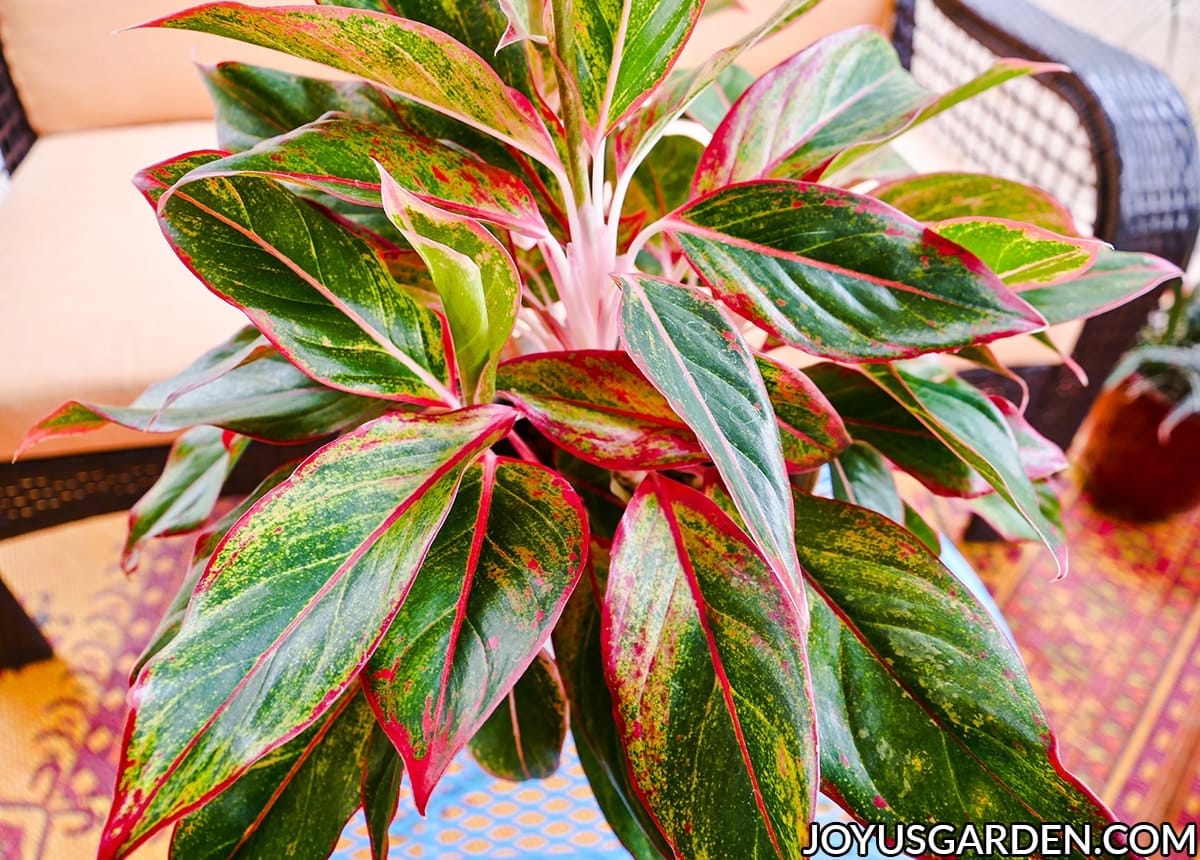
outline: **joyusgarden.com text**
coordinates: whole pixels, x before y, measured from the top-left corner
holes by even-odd
[[[1197,856],[1197,825],[1193,823],[1177,828],[1164,824],[1114,824],[1104,827],[1058,823],[1024,824],[964,824],[932,823],[862,824],[854,822],[815,822],[810,825],[809,843],[804,856],[811,856],[819,852],[831,857],[898,856],[931,856],[946,857],[981,856],[1011,857],[1124,856],[1176,855]]]

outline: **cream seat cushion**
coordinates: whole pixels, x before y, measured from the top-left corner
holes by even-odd
[[[152,210],[129,181],[137,169],[184,152],[216,145],[211,121],[201,121],[60,134],[41,138],[14,175],[0,209],[0,454],[6,461],[29,426],[65,399],[83,397],[124,405],[149,384],[172,374],[245,324],[241,314],[209,292],[176,257],[160,233]],[[32,450],[32,456],[135,444],[153,444],[156,437],[126,432],[118,436],[102,432],[47,443]]]

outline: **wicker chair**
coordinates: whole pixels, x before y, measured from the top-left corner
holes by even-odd
[[[1075,71],[1011,84],[972,107],[967,105],[948,115],[947,137],[979,168],[1038,183],[1079,200],[1092,213],[1094,233],[1123,249],[1152,251],[1186,265],[1200,220],[1200,189],[1194,133],[1181,98],[1164,76],[1141,61],[1072,29],[1021,0],[897,0],[894,43],[918,78],[935,86],[944,79],[958,81],[997,54],[1063,62]],[[155,447],[0,464],[0,538],[127,507],[158,478],[166,448]],[[1082,388],[1070,373],[1057,366],[1030,369],[1032,422],[1062,445],[1067,445],[1088,408],[1092,390]],[[1102,379],[1121,351],[1130,344],[1154,299],[1153,295],[1087,323],[1073,356],[1094,380]],[[49,646],[0,581],[0,666],[18,665],[50,654]],[[35,140],[0,55],[0,154],[13,171]],[[227,487],[230,493],[244,492],[277,463],[299,452],[266,448],[245,457]]]

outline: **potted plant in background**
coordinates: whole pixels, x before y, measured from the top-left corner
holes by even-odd
[[[126,407],[68,403],[39,423],[27,442],[115,422],[149,431],[182,431],[162,478],[132,512],[126,565],[150,536],[199,529],[194,566],[134,677],[118,785],[99,855],[119,858],[170,824],[176,856],[325,856],[360,807],[381,858],[405,772],[420,810],[451,759],[466,746],[490,771],[518,779],[551,772],[569,727],[601,809],[634,856],[798,856],[819,786],[860,820],[1108,822],[1110,813],[1064,767],[1016,652],[979,604],[925,548],[932,532],[895,492],[894,467],[947,496],[997,495],[1066,566],[1061,527],[1040,505],[1036,485],[1062,466],[1061,453],[1031,430],[1015,407],[913,358],[956,351],[987,363],[989,342],[1096,312],[1176,274],[1169,264],[1081,239],[1063,210],[1035,188],[963,173],[916,177],[860,193],[865,158],[897,135],[979,91],[1049,67],[1006,59],[948,94],[928,93],[905,72],[883,34],[862,28],[825,39],[752,82],[734,66],[742,52],[816,3],[791,0],[757,31],[690,71],[674,68],[703,0],[469,4],[360,0],[314,7],[203,6],[153,22],[251,41],[336,67],[362,80],[332,83],[238,64],[204,70],[217,105],[221,150],[188,153],[149,167],[136,178],[173,249],[211,291],[245,311],[251,327]],[[327,440],[312,456],[277,473],[233,511],[209,520],[223,481],[252,438],[277,445]],[[832,464],[836,499],[811,495],[813,472]],[[803,372],[785,362],[783,346],[824,359]]]
[[[1127,518],[1153,520],[1191,510],[1200,500],[1200,309],[1194,290],[1178,280],[1164,297],[1164,307],[1152,315],[1136,346],[1122,357],[1107,380],[1088,420],[1085,440],[1077,463],[1084,487],[1095,504]]]

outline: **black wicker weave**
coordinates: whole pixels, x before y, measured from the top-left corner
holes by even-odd
[[[1068,177],[1095,198],[1094,233],[1123,249],[1152,251],[1183,265],[1188,260],[1200,220],[1200,189],[1195,136],[1182,100],[1166,77],[1145,63],[1069,27],[1022,0],[897,0],[894,42],[908,66],[923,61],[923,34],[931,21],[950,19],[954,33],[944,46],[950,66],[959,49],[1066,63],[1074,72],[1039,77],[1046,90],[1066,103],[1085,131],[1074,162],[1053,141],[1053,121],[1035,96],[1007,103],[1006,110],[971,128],[963,141],[987,141],[989,146],[976,156],[982,169],[1013,173],[1031,165],[1052,165],[1056,177]],[[0,465],[0,538],[128,506],[158,476],[167,448],[160,447]],[[1029,415],[1036,426],[1060,444],[1068,445],[1096,389],[1084,389],[1059,366],[1029,370],[1033,392]],[[1132,341],[1155,297],[1148,297],[1088,323],[1073,356],[1095,381],[1103,378],[1118,356]],[[14,666],[49,654],[49,648],[0,581],[0,666]],[[0,153],[11,172],[27,153],[35,138],[0,54]],[[257,476],[300,451],[261,448],[245,457],[230,482],[229,492],[246,492]],[[966,76],[961,69],[945,68],[958,81]],[[1042,173],[1026,177],[1037,182]]]

